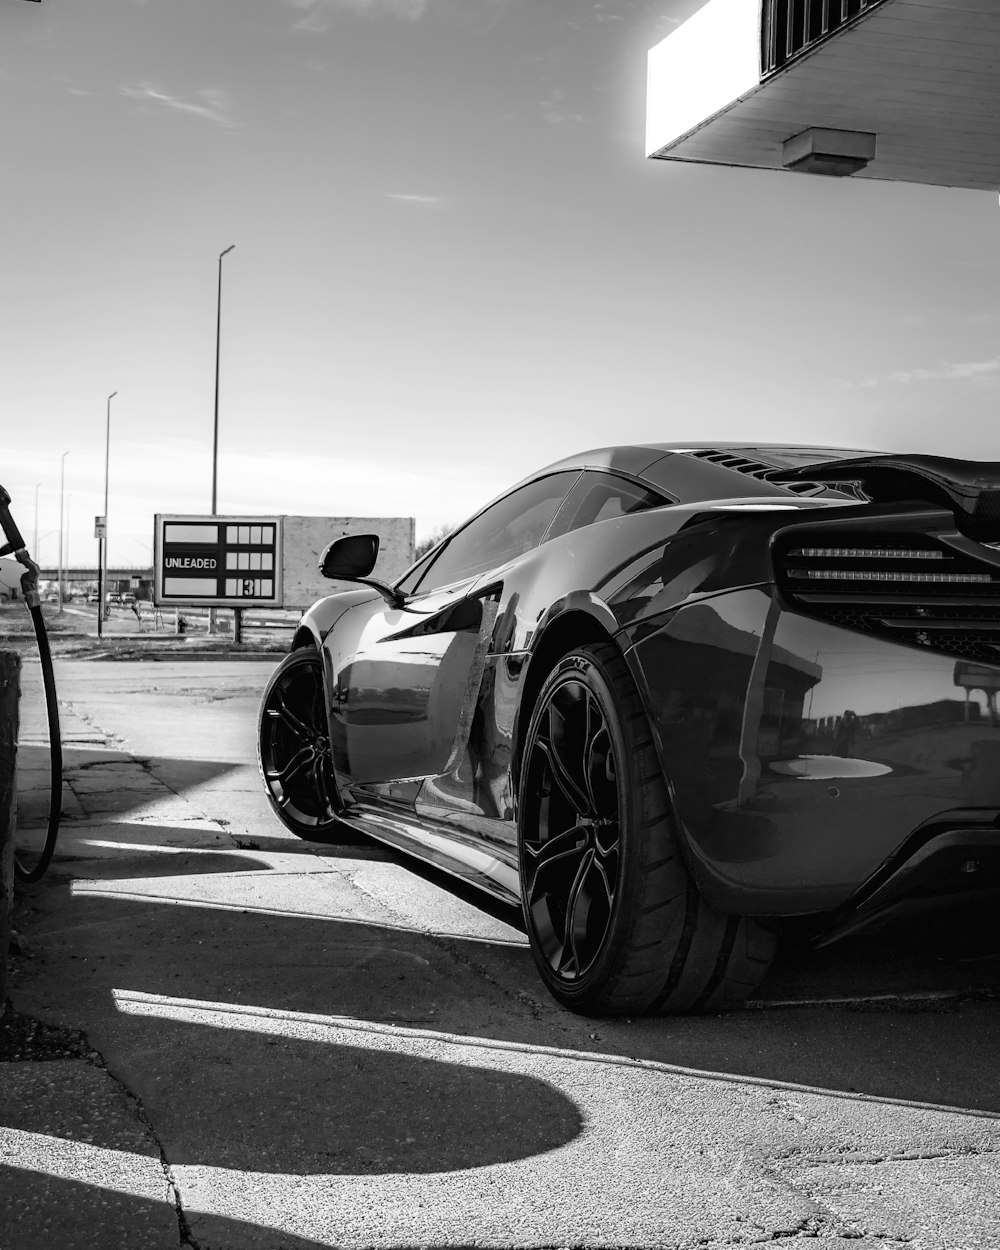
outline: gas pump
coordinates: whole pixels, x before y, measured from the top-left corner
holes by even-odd
[[[42,671],[50,745],[50,792],[46,839],[38,862],[29,870],[15,856],[15,875],[17,880],[28,883],[36,882],[43,876],[50,863],[58,836],[62,789],[62,753],[58,705],[51,653],[38,592],[39,568],[27,551],[25,543],[10,513],[11,496],[0,485],[0,523],[6,542],[0,546],[0,558],[10,555],[25,571],[20,579],[21,590],[31,618]]]

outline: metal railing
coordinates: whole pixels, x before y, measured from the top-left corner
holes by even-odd
[[[763,0],[761,31],[761,76],[765,77],[781,69],[790,61],[811,50],[822,41],[886,1],[884,0]]]

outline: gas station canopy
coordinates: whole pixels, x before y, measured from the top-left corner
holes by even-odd
[[[711,0],[649,52],[646,151],[652,158],[770,169],[783,169],[976,189],[1000,190],[1000,0],[760,0]]]

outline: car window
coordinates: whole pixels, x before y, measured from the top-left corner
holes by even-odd
[[[541,542],[559,506],[578,477],[578,470],[552,474],[525,484],[491,505],[454,534],[417,584],[417,593],[423,593],[478,574],[492,567],[498,566],[535,547]]]
[[[418,582],[425,572],[431,560],[433,552],[428,552],[409,569],[396,585],[396,589],[405,595],[413,592]]]
[[[605,520],[671,503],[668,497],[625,478],[609,473],[589,471],[584,474],[571,491],[556,518],[549,536],[554,537]]]

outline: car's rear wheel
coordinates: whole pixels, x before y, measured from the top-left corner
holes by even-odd
[[[774,955],[775,934],[758,920],[715,912],[703,901],[681,857],[669,795],[641,701],[624,659],[611,643],[577,647],[559,661],[542,686],[526,732],[519,792],[519,854],[523,908],[533,958],[551,994],[566,1007],[590,1015],[660,1014],[717,1010],[738,1004],[757,986]]]
[[[261,700],[258,727],[258,765],[271,806],[285,826],[302,839],[335,843],[352,840],[352,833],[339,819],[336,783],[331,758],[328,721],[326,713],[321,656],[314,647],[306,647],[290,653],[272,674]]]

